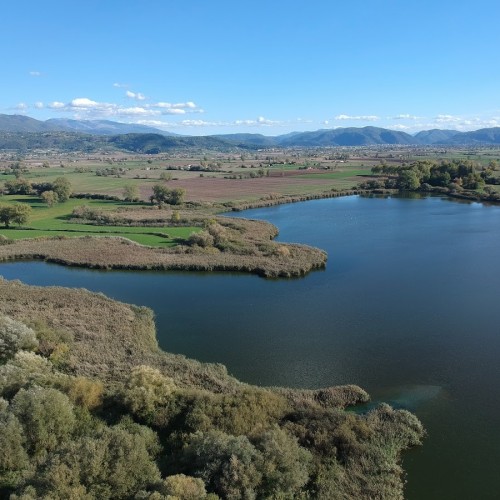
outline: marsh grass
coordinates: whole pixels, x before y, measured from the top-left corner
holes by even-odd
[[[64,498],[68,491],[93,492],[99,484],[99,496],[91,492],[85,498],[114,498],[108,486],[109,473],[97,480],[86,474],[77,478],[79,466],[90,459],[80,442],[111,432],[116,439],[135,435],[135,445],[149,450],[149,455],[110,454],[108,467],[118,466],[131,472],[115,484],[123,489],[126,484],[131,498],[145,482],[132,479],[139,464],[155,472],[148,491],[164,491],[160,478],[196,476],[202,493],[202,481],[208,491],[222,498],[288,498],[321,499],[372,498],[403,499],[403,471],[400,465],[401,451],[420,443],[424,433],[420,422],[408,412],[383,405],[363,415],[345,411],[345,407],[367,399],[367,394],[356,385],[312,390],[261,388],[242,383],[230,376],[222,365],[206,364],[161,351],[156,342],[155,327],[151,310],[114,301],[101,294],[57,287],[34,287],[0,279],[0,314],[31,325],[39,341],[38,353],[20,351],[12,361],[0,366],[0,390],[16,413],[25,418],[18,402],[37,399],[47,396],[72,419],[64,429],[64,439],[46,446],[35,435],[32,448],[43,450],[44,456],[34,456],[29,449],[30,469],[22,461],[6,476],[0,469],[0,493],[29,492],[31,497]],[[52,356],[62,344],[67,347],[72,363],[55,365]],[[28,414],[42,432],[50,423]],[[6,400],[1,400],[0,415],[11,410]],[[140,498],[162,498],[145,492]],[[43,482],[48,467],[52,472]],[[105,450],[116,446],[106,442]]]

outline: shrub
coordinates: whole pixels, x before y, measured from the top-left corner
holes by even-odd
[[[198,500],[206,497],[205,485],[201,479],[188,476],[181,474],[175,474],[177,475],[168,476],[163,482],[160,488],[161,493],[167,496],[167,498],[172,497],[181,500]]]
[[[201,231],[196,233],[192,233],[189,237],[187,241],[190,246],[198,246],[203,248],[212,247],[214,244],[214,239],[212,235],[206,230]]]
[[[28,488],[34,498],[53,498],[58,499],[69,498],[90,500],[95,499],[106,500],[111,499],[132,498],[135,492],[159,482],[160,476],[158,469],[148,452],[144,441],[140,435],[130,433],[116,426],[110,428],[104,427],[93,436],[86,436],[67,444],[49,456],[47,460],[39,466]]]
[[[262,498],[296,498],[301,488],[308,482],[310,466],[312,462],[312,454],[307,450],[299,446],[296,438],[289,436],[285,431],[278,428],[275,428],[264,433],[259,440],[257,447],[261,452],[263,457],[262,468],[263,478],[261,492]]]
[[[0,366],[0,394],[5,396],[14,395],[20,388],[29,386],[34,383],[50,386],[59,383],[64,375],[54,372],[53,366],[50,362],[34,353],[25,351],[18,351],[15,355],[8,363]]]
[[[87,409],[91,410],[98,407],[102,404],[102,399],[104,387],[101,381],[95,381],[82,377],[76,377],[71,380],[68,386],[67,393],[72,402]]]
[[[186,466],[189,473],[204,480],[209,490],[215,492],[223,498],[255,498],[257,489],[261,479],[261,475],[257,466],[261,455],[245,436],[233,437],[218,431],[211,431],[206,433],[196,433],[187,437],[187,444],[183,452],[182,461]]]
[[[28,467],[28,456],[24,448],[25,439],[23,429],[18,419],[11,413],[6,410],[0,412],[0,489],[3,487],[15,487],[23,475],[23,470]]]
[[[125,403],[133,413],[143,418],[151,416],[156,408],[167,403],[175,389],[175,385],[172,379],[163,375],[161,372],[156,369],[144,365],[133,368],[125,386],[123,398]]]
[[[39,345],[33,330],[22,323],[0,315],[0,363],[4,363],[9,359],[10,359],[20,350],[34,350]]]
[[[67,440],[73,431],[76,422],[72,404],[66,395],[55,389],[35,386],[29,389],[21,389],[12,400],[12,410],[23,426],[29,452],[35,455],[40,455],[45,452],[53,450],[63,442]]]

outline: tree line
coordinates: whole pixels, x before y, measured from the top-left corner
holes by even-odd
[[[380,179],[366,183],[368,187],[379,187],[413,191],[426,190],[433,187],[446,188],[452,191],[473,190],[495,193],[494,189],[488,186],[500,183],[500,178],[494,174],[498,167],[497,162],[491,161],[485,168],[470,160],[452,159],[439,161],[425,160],[416,161],[408,164],[398,165],[381,164],[375,166],[371,169],[372,173],[380,177]]]

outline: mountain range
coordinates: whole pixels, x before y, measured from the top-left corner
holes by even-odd
[[[249,149],[280,147],[325,147],[348,146],[403,145],[427,146],[466,145],[500,145],[500,127],[482,129],[470,132],[437,129],[422,131],[414,135],[399,131],[370,126],[359,128],[354,127],[318,130],[309,132],[297,132],[276,136],[267,136],[260,134],[243,133],[206,136],[183,136],[144,125],[122,123],[106,120],[87,120],[53,119],[41,121],[22,115],[12,115],[0,114],[0,149],[26,149],[34,146],[41,147],[53,147],[57,145],[64,148],[64,143],[69,141],[75,147],[83,142],[87,150],[106,147],[132,151],[153,153],[167,151],[174,148],[187,148],[194,147],[210,149],[238,148]],[[28,137],[20,134],[33,134]]]

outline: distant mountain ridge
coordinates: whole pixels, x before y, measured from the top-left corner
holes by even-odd
[[[130,124],[105,120],[78,120],[59,118],[54,118],[43,121],[38,120],[22,115],[14,115],[0,114],[0,132],[76,132],[94,135],[115,135],[131,133],[153,133],[168,136],[175,136],[180,135],[174,133],[161,130],[157,128],[139,124]]]
[[[56,144],[63,148],[65,141],[74,145],[84,142],[87,149],[92,149],[91,143],[94,137],[95,147],[113,147],[130,151],[161,152],[176,148],[186,149],[190,147],[223,149],[240,148],[246,149],[300,147],[319,147],[401,145],[428,146],[465,145],[500,145],[500,127],[483,129],[469,132],[436,129],[423,131],[413,135],[400,131],[370,126],[358,128],[354,127],[330,129],[304,132],[294,132],[277,136],[247,133],[223,134],[207,136],[182,136],[143,125],[122,123],[105,120],[86,120],[52,119],[41,121],[22,115],[12,115],[0,114],[0,147],[7,149],[23,148],[28,149],[35,144],[42,148],[45,140],[48,148]],[[23,138],[15,136],[21,134],[56,134],[52,137],[29,137]]]
[[[149,126],[138,124],[129,124],[105,120],[83,120],[61,119],[48,119],[45,123],[55,127],[60,130],[79,132],[96,135],[113,135],[133,133],[152,133],[170,136],[177,136],[178,134],[168,132]]]

